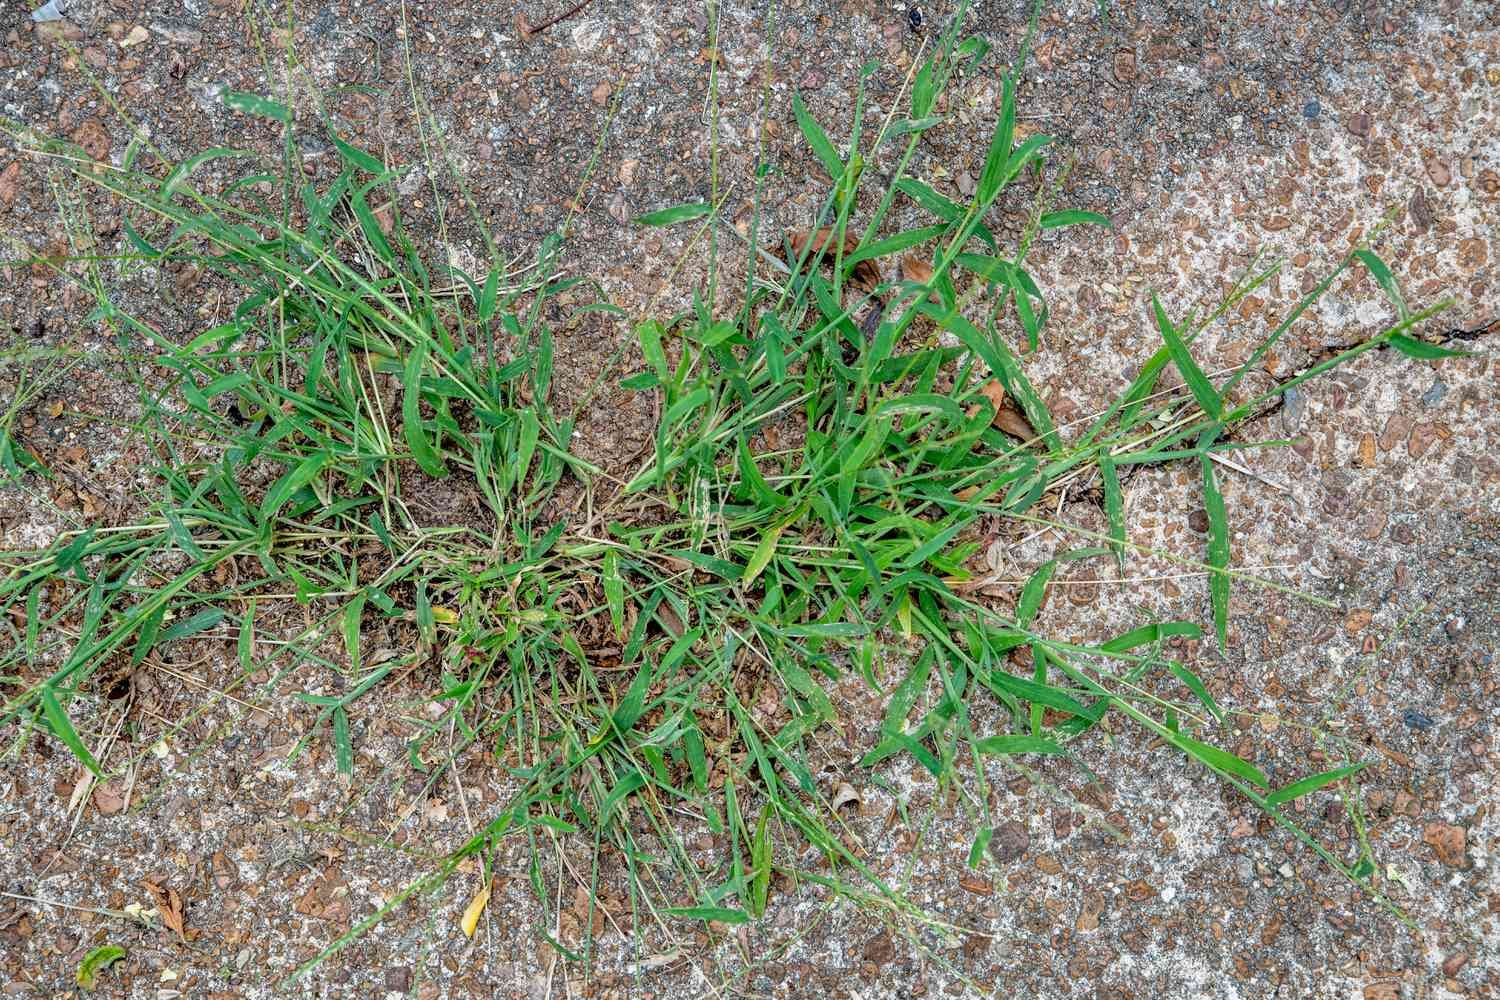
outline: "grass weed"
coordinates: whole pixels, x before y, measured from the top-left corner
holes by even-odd
[[[982,868],[996,823],[985,791],[993,759],[1027,772],[1029,755],[1066,756],[1086,769],[1084,735],[1114,714],[1213,772],[1344,876],[1378,897],[1372,857],[1317,841],[1285,808],[1296,799],[1354,782],[1358,759],[1275,787],[1260,768],[1213,741],[1226,713],[1197,674],[1169,656],[1168,639],[1202,635],[1198,622],[1151,620],[1094,646],[1046,634],[1038,617],[1054,574],[1070,560],[1130,560],[1120,479],[1132,465],[1189,462],[1200,476],[1210,538],[1202,559],[1171,557],[1208,577],[1215,639],[1225,644],[1232,584],[1281,586],[1235,569],[1219,477],[1237,449],[1283,443],[1243,441],[1239,430],[1288,390],[1364,352],[1389,347],[1421,359],[1446,353],[1413,331],[1441,307],[1410,310],[1388,269],[1367,245],[1337,265],[1236,369],[1210,374],[1193,356],[1197,335],[1276,274],[1277,264],[1252,269],[1204,316],[1174,317],[1152,298],[1161,347],[1106,411],[1060,427],[1025,373],[1048,319],[1045,295],[1025,267],[1029,248],[1075,225],[1108,225],[1108,219],[1051,203],[1067,165],[1048,162],[1049,136],[1016,137],[1016,99],[1027,48],[1005,69],[999,118],[972,199],[957,204],[906,172],[952,80],[992,59],[984,40],[961,37],[962,9],[918,64],[869,146],[862,88],[844,140],[794,97],[795,124],[828,175],[827,193],[807,232],[765,252],[760,220],[766,169],[758,170],[744,287],[731,310],[716,309],[722,191],[714,145],[709,201],[650,212],[641,225],[693,225],[710,258],[709,280],[683,315],[629,317],[641,355],[624,385],[660,399],[652,443],[622,477],[585,462],[569,448],[577,415],[552,406],[554,337],[546,304],[587,284],[561,275],[567,232],[550,237],[526,265],[494,257],[483,274],[426,262],[402,219],[397,168],[344,140],[340,121],[320,113],[341,168],[328,182],[304,178],[294,144],[294,95],[225,94],[228,108],[278,124],[287,138],[280,164],[219,147],[171,164],[142,140],[113,168],[11,123],[10,137],[48,170],[71,234],[91,233],[76,191],[101,187],[126,208],[124,253],[103,253],[79,238],[66,259],[44,261],[94,300],[92,319],[131,360],[140,414],[127,428],[150,452],[136,520],[110,529],[69,528],[44,550],[0,553],[0,722],[18,723],[8,753],[45,730],[101,779],[130,765],[99,753],[100,735],[74,723],[101,670],[136,669],[167,644],[197,636],[233,652],[243,687],[262,676],[261,693],[296,673],[314,723],[292,752],[326,740],[338,771],[354,782],[361,700],[394,674],[420,673],[432,696],[403,762],[435,786],[470,746],[490,747],[519,790],[460,847],[322,951],[304,973],[402,904],[513,837],[530,844],[530,880],[542,905],[560,905],[561,837],[593,846],[576,878],[596,889],[607,858],[628,873],[634,926],[738,925],[765,912],[777,875],[939,930],[944,926],[867,866],[809,758],[812,738],[837,718],[830,687],[852,671],[874,687],[889,664],[901,665],[865,765],[905,756],[952,792],[976,829],[968,865]],[[1261,392],[1243,379],[1349,267],[1368,269],[1398,312],[1389,329]],[[231,317],[178,344],[115,303],[113,282],[171,264],[200,267],[238,295]],[[15,431],[17,414],[87,359],[66,351],[23,346],[0,355],[21,389],[0,414],[0,475],[31,494],[53,472]],[[977,595],[980,521],[1052,527],[1077,541],[1031,573],[1010,611]],[[1008,186],[1029,175],[1041,193],[1019,245],[1003,248],[985,221]],[[413,500],[439,480],[462,482],[482,499],[482,517],[434,527]],[[1108,516],[1108,533],[1085,532],[1044,513],[1063,490],[1093,491]],[[728,839],[726,857],[704,874],[679,831],[684,815]],[[303,623],[291,638],[264,635],[265,614],[300,607]],[[930,214],[928,226],[889,231],[898,198]],[[591,934],[580,951],[538,928],[567,961],[591,962]],[[427,127],[423,146],[440,161],[441,133]],[[867,218],[858,194],[883,184]]]

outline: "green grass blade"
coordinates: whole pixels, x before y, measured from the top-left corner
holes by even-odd
[[[686,203],[643,214],[633,220],[636,224],[655,227],[669,226],[703,218],[711,212],[711,206],[705,203]]]
[[[97,778],[103,778],[102,769],[77,732],[67,714],[61,706],[51,685],[45,684],[40,687],[40,699],[44,716],[53,733],[63,742],[80,762]]]
[[[410,352],[406,361],[404,373],[404,391],[402,409],[404,434],[414,460],[425,473],[434,478],[444,478],[448,473],[446,466],[427,435],[420,414],[421,384],[422,374],[427,352],[427,346],[424,340],[418,343]]]
[[[1230,547],[1226,508],[1222,494],[1217,485],[1213,461],[1209,455],[1205,454],[1200,457],[1202,470],[1204,503],[1209,523],[1208,564],[1212,571],[1209,578],[1211,601],[1215,628],[1221,652],[1227,650],[1227,622],[1231,580],[1227,572],[1230,558]]]
[[[1272,792],[1265,797],[1266,804],[1274,807],[1301,797],[1358,772],[1367,765],[1361,763],[1334,769],[1305,778]]]
[[[1210,416],[1218,420],[1222,414],[1222,403],[1211,382],[1192,358],[1189,350],[1162,307],[1157,297],[1153,292],[1152,303],[1154,315],[1170,356],[1199,405]]]
[[[830,178],[837,180],[844,173],[845,165],[833,144],[821,126],[807,108],[799,92],[793,92],[793,111],[798,124],[814,153],[823,165]]]

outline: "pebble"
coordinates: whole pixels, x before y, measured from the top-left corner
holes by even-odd
[[[1420,398],[1424,406],[1432,407],[1438,404],[1446,394],[1448,389],[1447,385],[1439,378]]]
[[[1451,170],[1443,160],[1434,158],[1428,161],[1427,168],[1428,176],[1438,188],[1446,187],[1451,181],[1452,177]]]
[[[1315,99],[1307,102],[1303,108],[1303,113],[1304,117],[1310,120],[1318,118],[1321,112],[1321,106],[1319,101]]]
[[[1017,821],[1009,821],[998,826],[989,844],[989,851],[994,860],[1003,864],[1014,860],[1025,854],[1029,845],[1029,832],[1025,824]]]
[[[1281,420],[1284,431],[1290,435],[1295,435],[1301,428],[1306,408],[1307,397],[1305,393],[1294,387],[1285,391],[1283,395],[1283,408],[1281,414]]]
[[[1435,725],[1435,721],[1430,717],[1419,711],[1408,708],[1402,714],[1402,722],[1408,727],[1418,732],[1427,732]]]

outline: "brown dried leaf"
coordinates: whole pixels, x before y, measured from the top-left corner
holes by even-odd
[[[93,791],[93,802],[99,813],[103,815],[112,815],[121,811],[125,805],[125,798],[119,782],[111,781],[100,785]]]
[[[1423,843],[1431,847],[1439,860],[1447,867],[1462,868],[1467,866],[1466,847],[1466,830],[1460,826],[1438,823],[1431,823],[1423,831]]]
[[[872,292],[881,284],[882,276],[880,271],[874,260],[866,259],[857,263],[854,268],[852,286],[864,291]]]
[[[142,881],[143,887],[148,891],[161,915],[163,923],[178,935],[179,939],[185,943],[188,939],[185,924],[185,915],[183,903],[180,895],[175,889],[164,888],[150,879]]]
[[[992,424],[1003,432],[1024,442],[1035,443],[1039,437],[1021,411],[1008,405],[997,410]]]
[[[995,415],[992,422],[994,426],[1003,432],[1024,442],[1035,443],[1039,437],[1022,412],[1012,404],[999,381],[993,379],[981,386],[980,392],[995,407]]]
[[[517,34],[522,41],[528,41],[534,30],[523,12],[518,11],[514,17],[513,24]]]
[[[932,265],[914,254],[908,254],[903,257],[901,263],[903,279],[915,283],[924,285],[931,281],[934,271]]]
[[[847,782],[840,782],[835,791],[831,803],[832,808],[836,813],[845,805],[852,804],[856,805],[856,810],[862,812],[862,799],[858,792]]]
[[[833,227],[822,227],[814,233],[804,230],[793,231],[787,238],[794,256],[800,258],[806,252],[810,255],[822,253],[824,262],[831,262],[838,252]],[[866,292],[874,291],[882,282],[882,274],[876,262],[867,259],[859,262],[854,267],[851,286]],[[855,234],[846,232],[842,242],[842,254],[851,255],[858,249],[859,241]]]
[[[789,243],[794,254],[800,257],[810,246],[810,253],[815,254],[821,252],[833,254],[837,248],[829,245],[834,241],[835,234],[832,227],[823,227],[814,233],[804,230],[795,231],[789,235]],[[858,248],[858,239],[854,234],[846,232],[843,242],[843,253],[851,254]]]

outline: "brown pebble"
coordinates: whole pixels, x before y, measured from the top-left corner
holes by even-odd
[[[1433,424],[1426,422],[1415,425],[1408,440],[1408,453],[1411,458],[1421,458],[1438,438],[1437,431]]]
[[[1399,413],[1393,413],[1389,417],[1378,441],[1379,448],[1382,452],[1389,451],[1394,448],[1407,437],[1411,430],[1413,423],[1409,418]]]
[[[1458,951],[1449,956],[1443,964],[1442,969],[1445,976],[1451,977],[1456,976],[1459,971],[1467,964],[1469,957],[1467,953],[1462,951]]]
[[[1466,848],[1466,830],[1460,826],[1441,823],[1430,823],[1423,830],[1422,842],[1432,848],[1439,861],[1448,867],[1459,868],[1465,867],[1467,863]]]
[[[1363,112],[1350,115],[1346,122],[1346,127],[1351,134],[1363,138],[1369,134],[1371,127],[1371,116]]]

